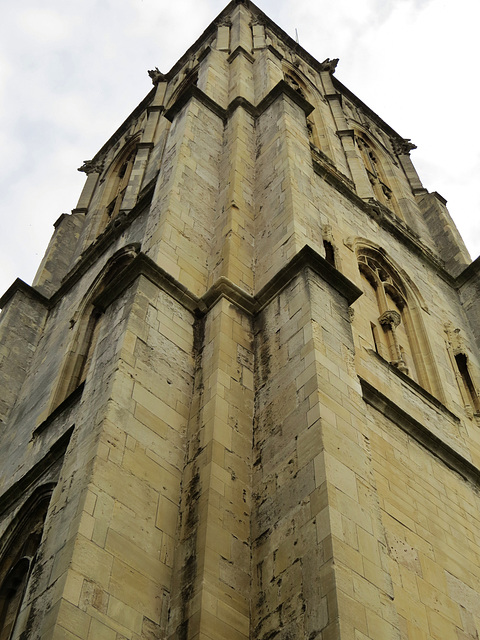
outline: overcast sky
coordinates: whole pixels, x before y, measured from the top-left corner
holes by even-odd
[[[3,6],[0,34],[0,296],[18,276],[30,284],[47,245],[56,218],[75,207],[86,176],[76,170],[84,160],[90,159],[149,91],[152,85],[146,70],[156,67],[166,73],[226,5],[226,0],[44,0],[23,0]],[[293,38],[297,28],[300,44],[318,60],[341,58],[335,76],[401,135],[412,140],[418,147],[411,155],[425,187],[447,198],[449,210],[464,238],[473,259],[480,253],[480,192],[477,186],[480,169],[480,129],[476,123],[480,50],[476,0],[261,0],[256,4]]]

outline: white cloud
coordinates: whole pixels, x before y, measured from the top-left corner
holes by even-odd
[[[72,26],[65,17],[56,10],[46,8],[34,7],[21,10],[17,16],[20,33],[23,31],[28,38],[32,38],[44,45],[59,44],[72,36]]]

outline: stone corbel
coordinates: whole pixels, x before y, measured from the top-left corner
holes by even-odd
[[[387,326],[392,329],[400,325],[401,320],[401,316],[397,311],[393,310],[386,310],[378,319],[379,323],[383,326]]]
[[[393,341],[394,358],[389,362],[394,366],[407,375],[409,375],[409,371],[402,356],[395,329],[401,324],[401,314],[394,310],[386,310],[378,319],[380,325],[389,330]]]

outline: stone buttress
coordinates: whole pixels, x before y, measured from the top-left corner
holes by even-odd
[[[32,287],[17,280],[0,300],[0,420],[0,639],[113,640],[398,640],[464,640],[478,638],[480,585],[479,490],[480,481],[479,264],[471,261],[441,196],[425,190],[409,157],[413,147],[335,78],[336,60],[316,61],[248,0],[233,0],[168,73],[149,71],[154,87],[96,155],[79,168],[88,176],[76,209],[60,217]]]

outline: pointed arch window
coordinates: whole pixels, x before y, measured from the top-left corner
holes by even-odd
[[[111,178],[112,182],[110,186],[110,190],[108,200],[106,207],[106,223],[117,216],[119,212],[128,186],[134,163],[136,154],[136,150],[132,149],[123,160],[119,162],[114,170]]]
[[[420,384],[426,390],[443,400],[443,395],[428,338],[421,315],[421,309],[412,289],[386,256],[372,248],[362,247],[358,252],[358,261],[359,269],[364,279],[364,289],[369,310],[369,320],[373,343],[378,354],[399,370]]]
[[[375,196],[376,200],[390,209],[399,217],[403,219],[400,209],[394,194],[388,182],[378,154],[366,136],[362,134],[356,134],[356,141],[370,182]]]
[[[462,335],[460,329],[455,329],[451,323],[445,324],[445,332],[447,335],[447,348],[450,358],[452,366],[465,410],[469,417],[473,417],[480,418],[480,397],[479,388],[473,372],[470,360],[467,353],[467,349]]]
[[[138,253],[140,244],[131,244],[121,249],[110,259],[89,290],[70,322],[70,327],[73,333],[68,350],[58,377],[56,388],[50,406],[50,413],[58,406],[85,381],[91,366],[100,335],[104,317],[103,311],[98,305],[98,298],[115,277],[135,258]]]
[[[305,85],[296,74],[289,70],[290,71],[285,72],[285,80],[302,98],[308,102],[311,102]],[[319,149],[321,148],[320,143],[320,138],[318,134],[318,130],[314,115],[314,110],[306,118],[306,122],[307,132],[310,144]]]
[[[20,512],[9,534],[1,555],[0,564],[0,640],[8,640],[12,637],[27,588],[29,579],[36,560],[37,551],[41,541],[44,525],[53,487],[49,485],[39,488]]]

